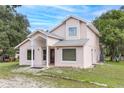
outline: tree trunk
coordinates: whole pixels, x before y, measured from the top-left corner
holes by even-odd
[[[113,45],[110,50],[110,54],[111,60],[109,61],[114,61],[115,55],[115,49]]]

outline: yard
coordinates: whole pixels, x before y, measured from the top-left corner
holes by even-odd
[[[51,68],[44,70],[36,69],[32,69],[30,72],[30,69],[24,66],[20,66],[19,67],[18,62],[11,62],[9,63],[0,63],[0,87],[80,87],[78,88],[83,87],[92,87],[124,87],[124,62],[115,63],[111,62],[106,62],[106,63],[102,65],[98,65],[94,68],[90,69],[86,69],[70,68]]]

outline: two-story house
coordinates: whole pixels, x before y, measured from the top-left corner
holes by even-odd
[[[99,61],[100,54],[99,39],[99,35],[100,37],[99,31],[92,25],[94,24],[85,21],[80,18],[72,16],[69,16],[58,25],[49,32],[42,31],[40,30],[33,32],[29,35],[28,35],[26,40],[25,40],[15,47],[15,48],[19,48],[19,61],[20,65],[29,65],[32,67],[48,67],[52,65],[59,67],[73,67],[88,68],[93,67],[93,65],[98,63]]]

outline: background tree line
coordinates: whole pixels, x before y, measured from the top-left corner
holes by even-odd
[[[102,14],[100,17],[96,18],[93,22],[96,27],[100,32],[101,36],[100,38],[100,42],[104,48],[103,48],[105,56],[107,57],[108,56],[111,58],[109,59],[113,61],[118,60],[116,61],[120,60],[121,57],[124,56],[124,6],[121,6],[120,9],[116,10],[112,10],[108,11],[107,12]]]
[[[26,17],[27,16],[25,16],[21,14],[17,13],[16,8],[21,7],[20,5],[8,5],[4,6],[0,6],[0,56],[5,55],[3,54],[8,54],[10,56],[14,56],[15,54],[15,52],[14,47],[26,38],[26,36],[31,32],[28,29],[28,27],[30,27],[29,23]]]

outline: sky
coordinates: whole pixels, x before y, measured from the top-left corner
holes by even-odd
[[[75,15],[73,16],[81,17],[81,18],[86,20],[90,22],[92,22],[95,18],[100,16],[101,14],[106,12],[107,11],[114,9],[119,9],[120,7],[121,6],[105,5],[26,5],[22,6],[16,9],[18,13],[20,13],[28,17],[26,18],[28,19],[30,24],[30,28],[28,28],[32,31],[34,31],[38,29],[49,30],[51,29],[58,24],[65,18],[70,15]]]

